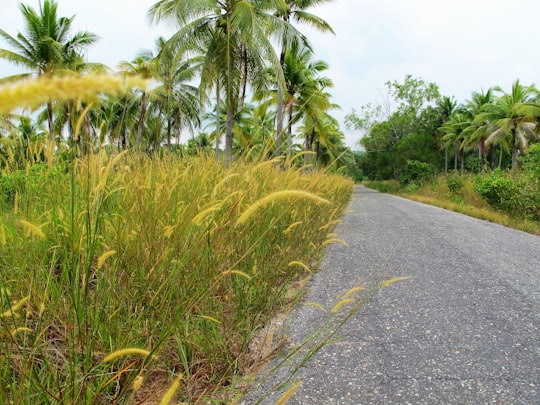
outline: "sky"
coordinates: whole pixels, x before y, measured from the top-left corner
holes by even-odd
[[[540,14],[540,0],[375,0],[335,0],[310,10],[330,23],[336,35],[322,34],[306,27],[299,27],[311,41],[317,59],[325,60],[331,67],[325,74],[333,80],[332,101],[342,107],[332,114],[339,120],[348,145],[354,147],[361,134],[345,129],[344,118],[353,109],[359,110],[362,105],[382,103],[385,98],[387,81],[402,81],[407,74],[438,85],[442,95],[453,96],[459,103],[468,99],[473,91],[481,91],[495,85],[508,92],[516,78],[524,85],[540,85],[540,34],[536,20]],[[132,60],[140,50],[153,49],[157,36],[170,36],[175,28],[164,24],[150,26],[146,11],[156,2],[151,0],[58,0],[60,16],[75,16],[74,31],[89,30],[102,39],[88,50],[88,60],[115,67],[121,60]],[[0,27],[13,36],[23,28],[17,0],[0,0]],[[0,78],[20,71],[0,59]],[[24,0],[24,4],[38,8],[39,0]],[[0,39],[0,49],[8,45]]]

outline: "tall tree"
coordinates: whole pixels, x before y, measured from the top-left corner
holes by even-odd
[[[478,153],[481,164],[481,172],[485,173],[486,147],[486,141],[489,130],[489,118],[484,116],[483,120],[476,118],[483,110],[485,106],[493,102],[494,98],[493,89],[489,88],[487,91],[473,92],[471,97],[465,104],[463,113],[469,121],[469,126],[463,130],[464,137],[463,141],[465,145],[470,146],[476,144],[478,147]]]
[[[448,121],[456,109],[457,103],[453,97],[444,96],[437,101],[437,107],[438,111],[441,116],[441,120],[444,122]],[[445,153],[445,174],[448,169],[448,144],[443,142]]]
[[[486,144],[489,145],[493,143],[508,141],[512,152],[512,170],[518,168],[518,150],[526,151],[528,143],[528,138],[536,138],[535,130],[537,127],[536,117],[527,113],[519,108],[524,104],[530,103],[538,100],[538,90],[533,86],[527,86],[521,85],[517,79],[513,84],[510,93],[506,93],[500,88],[494,89],[502,95],[497,97],[494,102],[484,105],[481,113],[476,116],[474,122],[486,122],[487,135]]]
[[[320,60],[312,60],[313,54],[310,49],[303,47],[297,43],[293,43],[285,55],[284,68],[285,86],[286,90],[285,99],[285,109],[288,115],[287,126],[287,156],[290,156],[292,144],[292,131],[293,123],[301,120],[304,112],[311,104],[311,98],[319,96],[321,91],[333,87],[332,80],[319,74],[328,69],[328,64]],[[296,107],[298,110],[298,114],[293,114]],[[326,104],[322,109],[326,111]]]
[[[160,110],[166,121],[167,145],[170,150],[171,144],[172,132],[175,128],[179,130],[182,125],[192,127],[200,125],[199,115],[201,106],[197,88],[191,84],[202,67],[202,57],[198,56],[192,58],[188,58],[185,52],[181,52],[171,47],[161,38],[158,41],[159,52],[157,58],[157,62],[155,76],[160,83],[153,91],[154,103],[158,105]]]
[[[141,52],[132,62],[124,61],[120,62],[119,67],[123,74],[140,76],[145,79],[150,79],[155,76],[157,60],[150,51]],[[144,88],[141,92],[139,117],[137,123],[137,137],[136,146],[137,152],[141,152],[141,147],[145,123],[145,119],[148,106],[148,95]]]
[[[322,32],[327,32],[334,33],[332,27],[323,19],[307,11],[309,9],[317,5],[334,1],[332,0],[285,0],[286,7],[277,9],[277,15],[288,23],[294,22],[308,25],[317,29]],[[285,101],[282,87],[277,85],[276,130],[276,155],[281,155],[281,147],[283,140],[283,125],[285,109]],[[283,35],[281,43],[280,64],[283,69],[285,68],[285,61],[286,55],[291,46],[298,47],[300,44],[296,36]],[[303,47],[310,48],[306,38],[302,36],[301,38]],[[290,143],[288,141],[288,150]],[[293,41],[289,41],[292,37]]]
[[[454,171],[457,172],[458,168],[458,157],[461,161],[461,171],[463,172],[464,157],[463,152],[466,142],[465,130],[470,126],[471,122],[470,115],[467,110],[463,110],[455,112],[448,119],[438,130],[443,134],[442,141],[447,151],[449,146],[452,146],[454,151]],[[445,172],[447,172],[447,163],[445,158]]]
[[[68,68],[74,54],[79,54],[86,47],[92,44],[98,39],[96,35],[89,32],[79,32],[70,37],[74,17],[58,17],[57,8],[57,2],[53,0],[44,0],[39,6],[39,11],[21,3],[20,10],[23,16],[25,27],[24,34],[20,32],[14,37],[0,28],[0,35],[9,45],[12,49],[0,49],[0,58],[30,70],[30,72],[12,76],[3,80],[14,80],[32,75],[50,75],[60,72],[64,69]],[[52,101],[48,101],[47,106],[49,133],[50,139],[54,139],[54,126]]]
[[[283,78],[278,58],[273,47],[272,38],[284,33],[290,35],[297,32],[280,18],[272,14],[276,8],[282,10],[286,6],[282,0],[162,0],[153,5],[149,12],[154,20],[171,19],[180,25],[180,29],[170,40],[184,47],[205,52],[201,84],[201,90],[206,91],[208,86],[214,86],[219,83],[225,94],[227,113],[225,141],[225,163],[230,166],[232,159],[233,131],[234,117],[239,105],[242,80],[246,79],[255,90],[266,85],[264,80],[266,64],[269,63],[278,69],[278,81],[282,86]]]

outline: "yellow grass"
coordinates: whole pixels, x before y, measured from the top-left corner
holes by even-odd
[[[274,202],[278,200],[285,199],[303,199],[310,200],[318,204],[322,204],[331,205],[331,202],[314,194],[301,190],[285,190],[281,191],[275,192],[259,200],[253,204],[247,209],[244,212],[238,219],[237,223],[242,224],[246,223],[253,214],[258,210],[265,206]]]
[[[136,348],[128,348],[124,349],[121,349],[111,353],[104,358],[103,361],[105,363],[110,362],[120,357],[131,355],[137,355],[145,357],[148,357],[150,354],[150,352],[144,349]]]
[[[148,82],[136,77],[124,78],[101,74],[93,74],[84,76],[42,77],[38,79],[29,81],[22,81],[5,85],[0,88],[0,115],[8,114],[19,107],[30,108],[35,108],[51,100],[67,101],[73,99],[82,99],[94,96],[100,93],[106,93],[110,94],[126,92],[130,87],[138,87],[145,88]]]

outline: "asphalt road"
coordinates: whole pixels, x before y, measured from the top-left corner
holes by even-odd
[[[285,350],[261,372],[240,404],[275,404],[295,382],[303,382],[286,403],[294,404],[540,404],[540,237],[397,197],[383,194],[358,186],[348,211],[335,233],[349,245],[333,244],[326,250],[320,271],[307,284],[308,295],[290,314],[283,331],[288,340]],[[354,298],[355,302],[345,302],[334,314],[330,311],[349,289],[360,286],[366,289],[346,298]],[[384,279],[411,275],[409,280],[397,282],[375,293],[374,288]]]

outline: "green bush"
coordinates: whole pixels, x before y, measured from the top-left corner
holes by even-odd
[[[447,186],[450,192],[455,195],[460,195],[463,190],[464,185],[464,181],[462,177],[454,174],[448,174],[445,179]]]
[[[540,144],[534,144],[529,147],[528,154],[523,156],[519,159],[524,174],[531,176],[536,182],[540,181]]]
[[[407,160],[407,164],[400,177],[400,182],[405,185],[412,183],[414,183],[421,186],[422,185],[433,179],[434,169],[431,164],[418,161],[414,160]]]
[[[518,184],[513,178],[506,176],[502,170],[497,169],[484,176],[477,176],[474,180],[473,189],[485,199],[488,204],[497,209],[510,213],[519,213],[522,207],[522,203],[520,189]]]
[[[408,183],[405,187],[404,190],[409,193],[413,193],[417,192],[420,187],[418,184],[414,183],[410,182],[412,183]]]

